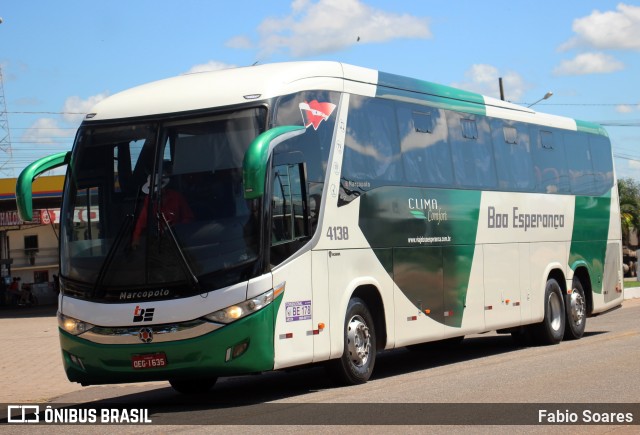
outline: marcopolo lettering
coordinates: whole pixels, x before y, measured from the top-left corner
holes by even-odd
[[[169,296],[171,290],[165,289],[158,289],[156,290],[132,291],[124,291],[120,292],[119,298],[120,300],[141,299],[148,299]]]
[[[526,231],[530,229],[539,228],[554,228],[552,229],[564,228],[565,224],[565,218],[564,214],[540,213],[524,213],[520,212],[519,207],[512,207],[512,214],[497,212],[494,206],[489,206],[487,212],[488,219],[487,223],[489,228],[508,228],[512,227]]]

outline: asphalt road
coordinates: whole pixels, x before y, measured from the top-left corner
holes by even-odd
[[[640,299],[625,301],[623,308],[588,320],[585,336],[580,340],[543,347],[518,347],[508,335],[486,334],[467,337],[457,348],[416,352],[400,349],[379,353],[373,378],[366,385],[337,387],[319,366],[243,377],[222,378],[208,395],[183,396],[176,393],[166,384],[123,386],[97,386],[66,394],[54,400],[57,405],[82,403],[97,407],[136,406],[147,409],[155,426],[125,426],[124,433],[234,432],[295,433],[303,432],[326,433],[364,431],[375,433],[402,432],[479,433],[640,433],[640,410]],[[548,408],[549,413],[568,415],[574,412],[581,417],[585,410],[592,413],[631,412],[634,425],[624,421],[605,426],[538,426],[531,419],[533,415],[539,418],[539,410]],[[465,426],[480,422],[484,424],[516,423],[530,426],[482,426]],[[108,426],[98,426],[96,433],[112,433]],[[450,424],[453,418],[457,425],[431,426],[443,422]],[[79,426],[64,433],[82,432]],[[401,429],[387,424],[402,425]]]

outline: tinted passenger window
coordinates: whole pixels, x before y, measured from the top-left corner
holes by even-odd
[[[347,124],[347,130],[342,175],[349,180],[386,181],[395,182],[403,179],[395,111],[393,103],[388,101],[351,95],[350,100],[350,106]]]
[[[595,189],[595,180],[593,174],[592,160],[589,145],[588,136],[584,133],[568,132],[564,134],[564,143],[569,176],[569,180],[572,193],[577,194],[587,194],[592,193]]]
[[[397,110],[403,163],[406,181],[410,184],[419,185],[450,185],[453,181],[451,157],[447,139],[448,133],[445,116],[442,111],[434,108],[415,106],[402,106]]]
[[[563,148],[561,135],[554,130],[541,130],[536,127],[531,127],[532,152],[536,182],[536,190],[545,193],[569,193],[570,189],[566,166],[565,156]]]
[[[525,124],[520,124],[496,119],[491,121],[493,143],[495,154],[496,167],[498,180],[498,186],[500,189],[521,191],[533,190],[535,186],[531,156],[529,135]]]
[[[494,188],[497,184],[489,124],[485,117],[453,112],[447,112],[447,122],[449,127],[452,158],[456,183],[461,186],[475,188]]]
[[[590,136],[589,141],[594,172],[595,184],[594,193],[598,195],[606,193],[613,185],[613,167],[610,140],[604,136]]]

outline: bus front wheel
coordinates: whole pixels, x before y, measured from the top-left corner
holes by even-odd
[[[344,345],[342,357],[329,363],[329,370],[340,383],[351,385],[361,384],[368,381],[374,368],[376,356],[376,339],[373,319],[364,301],[359,298],[352,298],[349,303],[345,317],[344,330]]]
[[[168,380],[173,389],[180,393],[189,395],[194,394],[203,394],[208,392],[215,384],[218,378],[214,377],[215,378],[195,379],[174,379]]]

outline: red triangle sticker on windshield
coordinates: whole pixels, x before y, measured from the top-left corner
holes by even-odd
[[[313,126],[314,130],[317,130],[321,122],[328,119],[334,110],[336,105],[326,102],[319,102],[316,100],[300,103],[299,106],[305,127]]]

